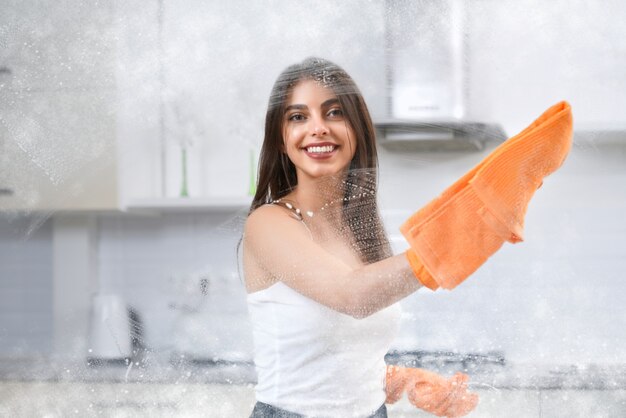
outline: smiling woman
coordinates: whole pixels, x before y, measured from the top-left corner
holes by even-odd
[[[396,302],[421,287],[406,255],[393,256],[377,208],[377,160],[374,131],[367,107],[357,87],[344,70],[326,60],[310,58],[285,70],[274,84],[266,117],[265,137],[261,153],[258,186],[245,227],[243,239],[243,264],[255,345],[255,364],[258,376],[255,407],[251,417],[347,416],[366,417],[386,417],[385,401],[393,404],[406,390],[413,405],[434,413],[459,416],[473,410],[478,397],[467,392],[467,376],[459,373],[449,380],[424,370],[386,367],[384,359],[398,327],[399,307]]]
[[[432,290],[456,288],[507,242],[521,242],[526,206],[545,177],[560,167],[571,148],[572,118],[569,104],[563,101],[551,107],[519,134],[506,141],[430,203],[410,217],[400,228],[410,247],[405,253],[393,256],[377,208],[377,158],[372,123],[365,102],[351,78],[338,65],[312,57],[283,71],[274,86],[268,107],[258,187],[245,224],[243,239],[243,265],[255,346],[255,363],[258,379],[253,417],[347,416],[364,417],[387,417],[385,403],[394,403],[406,393],[412,405],[439,416],[463,416],[475,408],[479,397],[467,391],[468,376],[458,373],[448,379],[426,370],[385,365],[384,358],[397,331],[399,316],[398,301],[424,286]]]

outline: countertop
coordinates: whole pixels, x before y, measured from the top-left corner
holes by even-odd
[[[253,363],[216,361],[196,361],[177,358],[174,362],[171,357],[160,354],[146,355],[141,361],[129,363],[100,361],[89,364],[85,359],[70,361],[44,357],[22,358],[0,358],[0,381],[54,381],[77,382],[138,383],[199,383],[245,385],[253,385],[257,382]],[[445,375],[451,375],[458,371],[466,373],[471,376],[470,387],[483,388],[550,390],[561,389],[584,390],[605,390],[626,389],[626,365],[622,364],[561,365],[537,364],[514,364],[502,362],[464,362],[447,359],[423,359],[418,362],[414,356],[387,355],[387,363],[413,367],[420,367],[435,371]]]

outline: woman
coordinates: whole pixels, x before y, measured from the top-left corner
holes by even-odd
[[[385,366],[384,359],[397,328],[400,311],[396,302],[425,285],[432,289],[457,286],[468,275],[467,271],[455,271],[456,277],[442,274],[420,247],[419,230],[456,203],[467,203],[466,178],[403,224],[403,232],[412,247],[404,254],[393,256],[380,219],[376,203],[376,179],[377,159],[373,126],[364,100],[351,78],[338,66],[322,59],[310,58],[288,68],[280,75],[273,88],[266,117],[264,143],[261,151],[258,186],[244,230],[243,264],[255,345],[255,364],[258,374],[257,401],[251,417],[331,416],[336,417],[386,417],[385,401],[396,402],[405,391],[413,405],[440,416],[462,416],[472,410],[478,402],[477,396],[467,392],[467,376],[457,373],[451,380],[423,370]],[[498,249],[505,239],[502,229],[496,234],[499,244],[491,239],[470,264],[478,264]],[[493,234],[492,228],[474,229],[467,234]]]

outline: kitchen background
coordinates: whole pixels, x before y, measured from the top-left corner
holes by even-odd
[[[626,315],[623,274],[626,269],[626,71],[626,3],[618,1],[355,1],[330,2],[116,1],[0,1],[0,19],[0,415],[23,416],[109,415],[114,416],[200,416],[210,408],[218,416],[247,416],[253,401],[250,339],[243,286],[238,273],[236,248],[249,202],[270,88],[280,70],[311,55],[329,58],[344,67],[362,89],[375,122],[395,118],[477,121],[515,135],[550,105],[564,98],[572,104],[575,120],[574,146],[567,162],[537,193],[527,214],[525,243],[506,246],[455,292],[419,292],[404,300],[401,332],[388,359],[446,371],[466,369],[473,377],[483,400],[474,416],[623,416],[626,412]],[[380,206],[396,252],[406,247],[397,231],[400,223],[484,157],[498,142],[486,127],[486,142],[475,150],[403,149],[380,146]],[[390,416],[420,416],[403,403],[391,408]]]

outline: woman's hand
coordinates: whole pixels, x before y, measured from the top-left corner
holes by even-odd
[[[396,366],[388,366],[386,386],[387,403],[393,403],[400,399],[404,391],[406,391],[410,402],[418,408],[438,416],[455,417],[464,416],[473,410],[478,403],[478,395],[467,392],[467,382],[469,378],[466,374],[458,373],[451,378],[447,379],[435,373],[416,368],[404,368]]]

